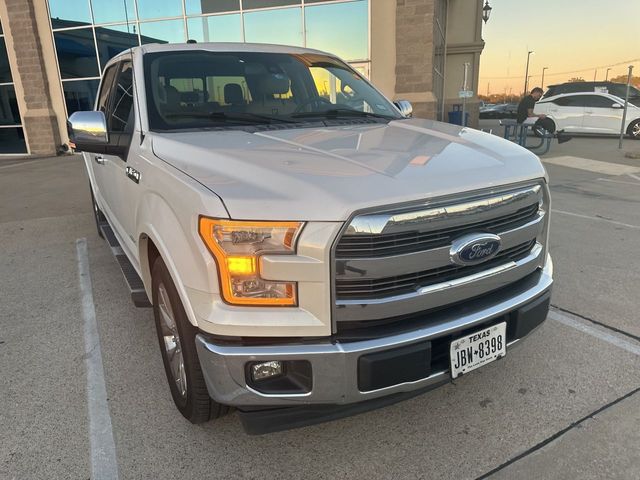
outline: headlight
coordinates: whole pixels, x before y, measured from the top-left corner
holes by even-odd
[[[261,280],[259,269],[259,256],[263,254],[295,254],[295,242],[303,224],[299,222],[253,222],[222,220],[200,217],[199,226],[199,233],[215,259],[218,267],[223,298],[228,303],[238,305],[277,306],[297,306],[297,286],[295,282]]]

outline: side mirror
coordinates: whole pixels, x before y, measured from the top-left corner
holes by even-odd
[[[412,117],[413,108],[410,102],[406,100],[399,100],[393,103],[396,105],[396,106],[400,111],[403,116],[408,118]]]
[[[106,120],[104,113],[99,111],[80,111],[72,114],[67,121],[67,126],[70,139],[75,145],[77,150],[101,153],[105,146],[109,141]]]
[[[622,109],[623,107],[623,106],[617,103],[614,103],[611,107],[611,108],[616,109]]]

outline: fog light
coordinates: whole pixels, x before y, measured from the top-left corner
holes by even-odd
[[[251,365],[251,376],[254,381],[258,381],[269,378],[275,377],[283,374],[283,366],[282,362],[278,361],[270,361],[268,362],[258,363]]]

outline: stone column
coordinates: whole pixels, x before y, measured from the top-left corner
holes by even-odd
[[[433,42],[434,0],[397,0],[396,7],[396,98],[409,100],[413,105],[415,117],[436,119],[436,100],[433,93]]]
[[[29,146],[30,154],[35,155],[53,155],[62,142],[57,116],[52,106],[50,86],[45,67],[45,61],[33,4],[34,0],[4,0],[7,14],[3,23],[12,72],[22,116],[25,133]]]

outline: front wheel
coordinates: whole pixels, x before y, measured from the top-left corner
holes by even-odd
[[[167,378],[174,403],[183,416],[192,423],[201,423],[225,415],[231,409],[214,401],[209,396],[197,354],[195,339],[197,329],[189,322],[173,281],[163,260],[159,256],[153,265],[152,276],[152,289],[153,309],[159,344]]]
[[[640,140],[640,119],[636,119],[638,120],[635,120],[630,124],[628,128],[627,133],[632,139]]]

